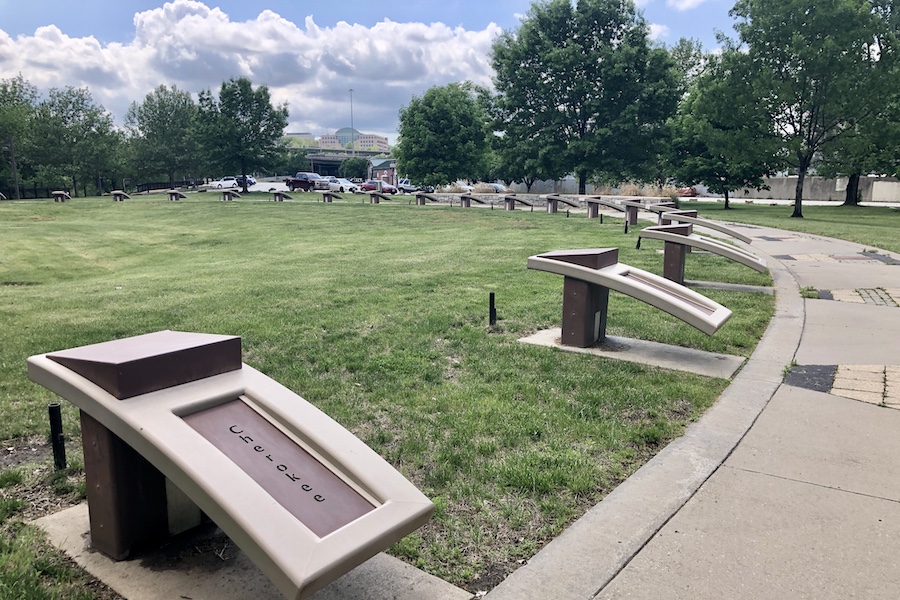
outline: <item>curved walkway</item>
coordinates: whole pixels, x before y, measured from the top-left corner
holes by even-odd
[[[523,567],[487,595],[490,600],[557,599],[702,599],[897,598],[900,593],[900,414],[899,366],[900,313],[890,300],[900,300],[900,259],[888,253],[871,254],[860,244],[760,227],[734,225],[753,238],[752,251],[767,258],[776,286],[777,312],[753,355],[717,403],[699,421]],[[818,290],[821,299],[803,299],[799,290]]]

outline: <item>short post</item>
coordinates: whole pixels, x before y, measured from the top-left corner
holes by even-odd
[[[497,320],[497,316],[495,302],[495,293],[490,291],[489,296],[489,325],[494,326]]]
[[[48,409],[51,434],[51,443],[53,451],[54,461],[54,465],[57,470],[61,470],[66,468],[67,464],[65,448],[65,441],[62,423],[60,402],[49,403]]]

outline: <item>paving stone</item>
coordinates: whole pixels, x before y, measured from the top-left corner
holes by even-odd
[[[881,365],[839,365],[837,369],[837,376],[851,376],[850,374],[876,373],[883,374],[885,370],[885,366]]]
[[[848,379],[836,377],[831,389],[853,390],[865,392],[869,392],[883,394],[884,388],[884,384],[883,380],[877,381],[873,381],[861,379]]]
[[[881,404],[883,401],[883,395],[880,393],[869,392],[854,390],[833,388],[830,394],[873,404]]]
[[[864,303],[864,301],[860,295],[856,290],[832,290],[831,292],[834,300],[838,301],[858,303]]]

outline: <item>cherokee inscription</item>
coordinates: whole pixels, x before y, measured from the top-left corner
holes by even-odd
[[[282,506],[319,537],[323,537],[375,509],[371,503],[303,448],[241,400],[237,400],[183,417],[185,422],[222,452],[245,472]]]

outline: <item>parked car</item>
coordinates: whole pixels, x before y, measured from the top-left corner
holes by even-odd
[[[389,194],[396,194],[398,191],[396,187],[386,182],[378,180],[368,180],[359,187],[363,191],[377,191],[380,185],[382,193]]]
[[[207,184],[208,188],[222,189],[231,188],[235,188],[239,187],[238,183],[235,177],[230,176],[228,177],[224,177],[218,180],[212,181]]]
[[[680,197],[694,197],[698,196],[697,190],[693,187],[682,187],[676,189],[676,194]]]
[[[254,186],[257,182],[253,176],[247,175],[246,177],[247,183],[247,187]],[[239,186],[243,187],[244,180],[244,176],[237,176],[235,179],[238,185]]]
[[[509,189],[502,184],[498,183],[494,183],[480,183],[475,186],[476,190],[479,188],[485,188],[489,189],[493,193],[509,193]]]
[[[344,178],[333,178],[328,178],[329,187],[330,191],[342,193],[345,192],[355,193],[359,192],[359,186]]]
[[[297,172],[294,177],[284,179],[284,183],[288,186],[291,191],[299,189],[305,192],[316,190],[329,190],[328,180],[321,177],[319,174],[310,172]]]
[[[397,187],[400,192],[405,193],[413,193],[419,190],[419,186],[412,184],[408,178],[399,179]]]

